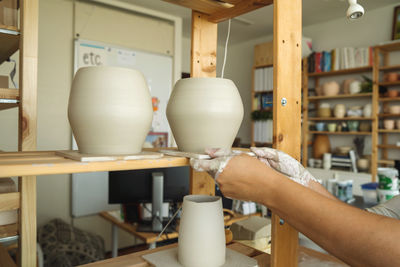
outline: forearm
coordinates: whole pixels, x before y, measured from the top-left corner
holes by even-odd
[[[287,222],[332,254],[353,266],[400,266],[400,250],[398,242],[400,239],[400,223],[396,220],[372,214],[349,206],[339,201],[331,199],[282,177],[279,173],[272,174],[269,171],[269,177],[265,177],[265,187],[267,191],[264,195],[264,200],[263,204],[269,207]]]
[[[314,181],[310,181],[308,187],[312,190],[320,194],[333,200],[340,201],[334,196],[324,187],[319,183]]]

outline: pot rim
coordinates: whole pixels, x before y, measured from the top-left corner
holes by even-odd
[[[208,203],[213,203],[217,202],[221,200],[221,197],[217,196],[199,195],[186,195],[188,196],[184,196],[183,200],[186,201],[197,204]]]

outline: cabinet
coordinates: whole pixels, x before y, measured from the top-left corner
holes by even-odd
[[[377,122],[374,126],[373,132],[375,133],[373,137],[374,139],[373,145],[377,155],[377,166],[394,166],[394,159],[398,159],[400,156],[400,90],[398,90],[400,86],[400,74],[397,79],[389,80],[386,79],[389,73],[400,73],[400,60],[397,60],[397,64],[392,60],[394,55],[400,55],[400,43],[396,43],[388,44],[375,47],[374,74],[373,72],[374,82],[373,89],[375,93],[376,97],[374,104],[377,111],[375,118]],[[386,87],[387,90],[392,90],[397,92],[398,96],[389,95],[387,91],[386,94],[378,91],[380,86]],[[392,106],[399,106],[399,111],[389,109]],[[385,121],[392,122],[385,126]]]
[[[8,59],[12,54],[18,50],[20,59],[19,66],[19,89],[0,88],[0,109],[5,109],[18,107],[18,139],[18,151],[29,151],[36,150],[36,109],[37,75],[38,33],[38,0],[20,0],[20,11],[19,22],[20,28],[9,26],[0,25],[0,64]],[[1,227],[1,236],[6,237],[17,233],[19,237],[18,245],[20,250],[18,262],[20,266],[33,266],[36,261],[36,177],[31,175],[18,178],[18,193],[0,194],[0,210],[8,210],[19,209],[18,226],[8,225]],[[21,176],[21,172],[14,176]]]
[[[286,152],[295,158],[300,160],[301,72],[301,16],[302,4],[301,0],[249,0],[243,1],[231,0],[223,2],[209,1],[186,1],[166,0],[172,3],[181,5],[192,9],[192,32],[191,77],[216,77],[217,23],[273,3],[274,13],[274,39],[273,43],[274,89],[274,103],[280,103],[273,106],[274,126],[274,147]],[[94,162],[83,165],[78,162],[57,156],[54,151],[43,152],[31,151],[35,149],[36,127],[36,86],[37,38],[37,14],[38,0],[22,1],[21,35],[23,46],[22,67],[21,74],[22,78],[21,86],[27,86],[21,92],[20,101],[26,101],[28,108],[20,110],[20,115],[24,116],[21,133],[22,138],[28,140],[21,147],[22,152],[12,152],[0,153],[0,177],[27,175],[20,179],[20,189],[25,188],[26,193],[21,191],[21,225],[20,229],[21,241],[21,266],[34,266],[36,262],[36,179],[34,175],[39,175],[82,172],[181,166],[190,164],[186,158],[176,157],[167,157],[157,160],[143,160],[120,162]],[[278,216],[273,215],[272,222],[272,245],[271,266],[297,266],[298,244],[298,233],[287,223],[281,224]],[[214,181],[206,174],[192,171],[191,178],[191,193],[200,194],[214,194]],[[287,101],[283,105],[282,98]],[[5,201],[4,197],[1,202]]]
[[[254,64],[252,70],[252,89],[251,91],[252,107],[251,137],[251,146],[272,146],[272,137],[273,133],[272,128],[273,94],[273,43],[270,42],[255,45],[254,52]]]

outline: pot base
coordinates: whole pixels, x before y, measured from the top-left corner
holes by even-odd
[[[179,263],[178,258],[178,248],[176,247],[170,249],[164,250],[150,254],[145,255],[141,256],[147,261],[153,265],[157,267],[185,267]],[[226,259],[225,264],[220,267],[257,267],[258,265],[257,261],[254,259],[244,255],[231,249],[227,248],[226,251]]]
[[[107,161],[126,160],[130,160],[151,159],[158,159],[163,157],[163,153],[144,151],[136,154],[116,155],[109,155],[91,154],[87,154],[81,153],[78,151],[70,150],[67,150],[63,151],[56,151],[56,155],[57,155],[74,160],[76,160],[82,162],[94,162]]]

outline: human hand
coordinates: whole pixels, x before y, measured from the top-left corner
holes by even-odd
[[[212,158],[209,160],[201,159],[197,159],[191,158],[190,161],[191,166],[197,171],[205,171],[209,173],[215,180],[224,169],[230,160],[234,155],[231,149],[206,149],[206,153]]]
[[[272,148],[264,147],[251,147],[251,151],[256,155],[259,160],[263,162],[267,165],[287,176],[292,180],[298,183],[308,187],[311,182],[319,182],[312,176],[310,172],[303,167],[298,161],[289,155],[281,151]]]

